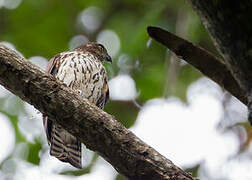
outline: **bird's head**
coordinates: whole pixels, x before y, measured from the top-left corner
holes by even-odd
[[[91,42],[81,45],[75,49],[75,50],[83,52],[88,52],[92,54],[97,57],[101,62],[106,61],[112,63],[112,58],[109,56],[107,51],[103,45],[96,42]]]

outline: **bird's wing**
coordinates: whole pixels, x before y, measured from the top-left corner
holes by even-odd
[[[46,68],[46,72],[54,76],[57,72],[58,67],[58,63],[61,56],[60,55],[59,53],[58,55],[57,55],[50,59],[48,63]],[[52,121],[48,120],[47,116],[44,113],[43,116],[43,123],[46,134],[49,144],[51,143],[51,137],[52,125]]]
[[[59,64],[59,59],[61,58],[61,54],[59,54],[50,59],[48,63],[46,68],[46,72],[50,74],[55,75],[57,71],[54,70],[60,68],[57,66],[59,66],[58,62]]]
[[[107,77],[105,75],[104,83],[104,87],[102,91],[102,93],[97,102],[95,105],[101,109],[104,109],[104,107],[109,99],[109,89]]]
[[[77,168],[82,168],[81,155],[81,143],[76,137],[69,133],[58,124],[55,123],[45,115],[43,115],[43,120],[44,126],[46,133],[47,138],[50,145],[50,154],[55,157],[64,162],[67,162]],[[57,74],[59,69],[61,59],[66,57],[65,55],[69,53],[61,53],[52,58],[48,63],[46,70],[46,72],[56,77]]]
[[[105,93],[105,100],[104,105],[106,105],[107,101],[108,103],[109,97],[109,88],[107,79],[105,79],[105,91],[104,89]]]

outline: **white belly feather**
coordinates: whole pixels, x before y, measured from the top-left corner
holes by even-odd
[[[61,57],[61,62],[57,73],[55,77],[65,83],[68,87],[75,89],[80,90],[82,95],[89,100],[95,104],[98,100],[103,94],[102,94],[105,87],[105,83],[106,73],[105,69],[100,61],[90,54],[82,54],[75,52],[66,52],[61,54],[62,58]]]

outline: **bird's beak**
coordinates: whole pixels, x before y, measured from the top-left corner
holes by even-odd
[[[108,54],[106,57],[106,61],[112,63],[112,59]]]

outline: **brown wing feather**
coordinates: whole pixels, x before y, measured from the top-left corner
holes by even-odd
[[[109,88],[107,78],[105,81],[105,91],[104,89],[105,95],[105,99],[104,106],[105,106],[109,99]]]
[[[48,63],[46,68],[46,72],[50,74],[55,75],[54,68],[58,68],[58,63],[55,62],[58,62],[61,57],[59,53],[58,55],[57,55],[50,59]]]
[[[82,168],[81,155],[81,142],[75,137],[62,128],[59,124],[54,124],[52,120],[48,119],[46,115],[44,113],[43,118],[43,122],[46,133],[47,138],[50,146],[50,153],[53,157],[54,156],[63,162],[67,162],[77,168]],[[59,62],[61,57],[60,53],[59,55],[57,55],[49,61],[46,70],[46,72],[53,75],[54,76],[57,74],[59,66]]]
[[[49,61],[46,68],[46,72],[54,76],[55,75],[57,71],[55,71],[57,67],[56,66],[57,59],[58,61],[60,57],[60,54],[59,54],[57,55],[49,60]],[[44,128],[46,132],[47,139],[49,144],[51,143],[51,135],[52,125],[52,121],[47,119],[47,117],[44,113],[43,116],[43,122]]]
[[[106,104],[109,98],[109,91],[108,82],[106,78],[105,80],[104,89],[102,94],[98,100],[96,104],[96,106],[102,109],[104,109],[104,107]]]

